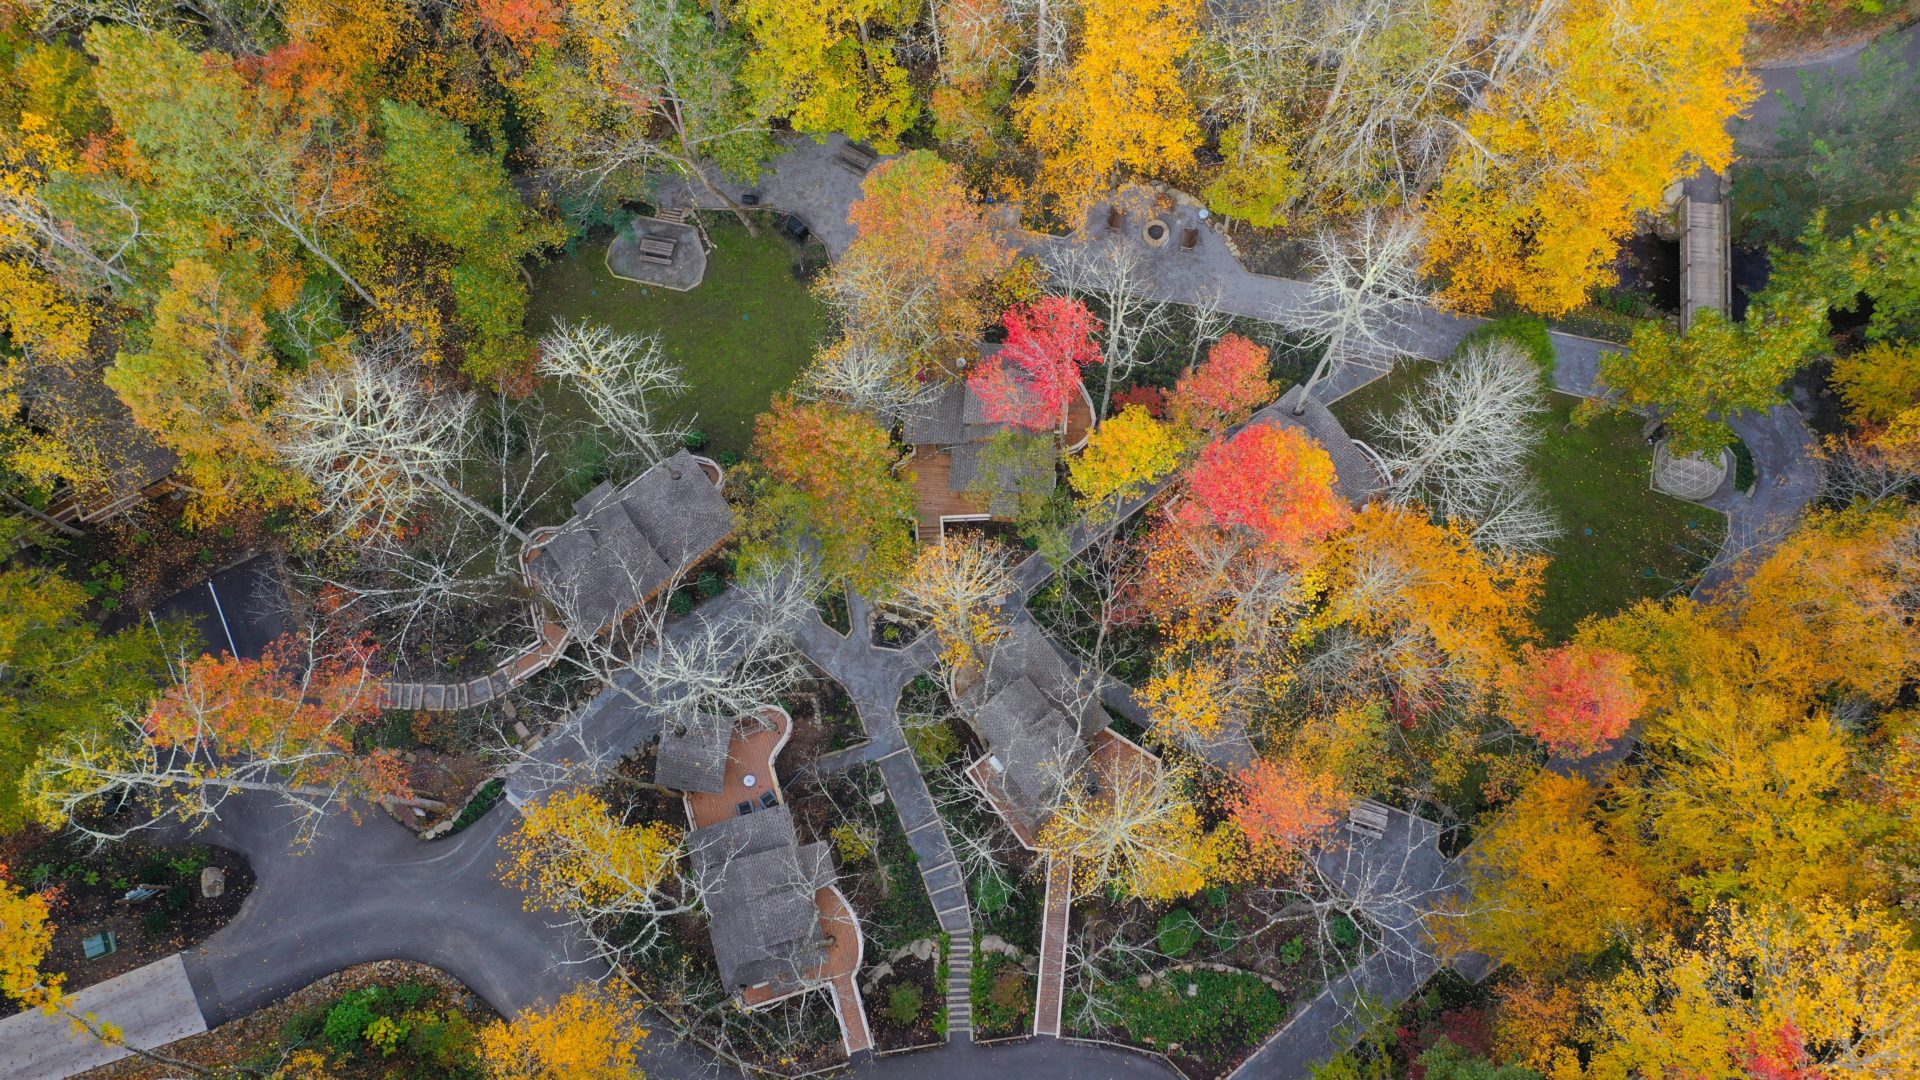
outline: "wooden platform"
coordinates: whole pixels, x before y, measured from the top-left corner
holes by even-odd
[[[968,516],[986,514],[986,502],[965,492],[951,491],[950,484],[952,458],[949,451],[940,446],[917,446],[910,467],[915,473],[916,507],[916,537],[922,543],[938,541],[941,536],[940,519],[944,516]]]
[[[1072,893],[1071,863],[1067,860],[1049,859],[1047,867],[1038,984],[1035,1002],[1034,1034],[1041,1036],[1060,1037],[1065,966]]]
[[[1684,233],[1681,244],[1681,320],[1683,330],[1690,326],[1697,312],[1708,308],[1726,314],[1730,305],[1730,257],[1727,208],[1724,200],[1705,201],[1690,197],[1683,203]]]

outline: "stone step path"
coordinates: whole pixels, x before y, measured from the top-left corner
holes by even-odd
[[[1034,1030],[1036,1035],[1060,1037],[1067,941],[1070,918],[1072,876],[1070,863],[1049,859],[1047,869],[1038,986],[1036,996]]]
[[[956,936],[950,937],[947,949],[948,974],[946,990],[946,1012],[948,1019],[948,1040],[961,1039],[972,1042],[972,999],[973,940],[970,934],[964,937]]]

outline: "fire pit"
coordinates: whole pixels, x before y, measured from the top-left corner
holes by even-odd
[[[1152,247],[1160,247],[1166,244],[1171,234],[1169,226],[1161,219],[1155,218],[1150,220],[1144,225],[1143,236],[1147,244]]]

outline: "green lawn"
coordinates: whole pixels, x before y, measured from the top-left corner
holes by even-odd
[[[1616,612],[1640,598],[1664,596],[1695,573],[1722,541],[1726,523],[1720,513],[1654,492],[1649,485],[1651,453],[1641,438],[1637,420],[1615,416],[1600,417],[1583,429],[1568,420],[1577,398],[1554,392],[1543,422],[1548,432],[1534,470],[1565,533],[1554,545],[1538,621],[1549,638],[1563,641],[1584,616]],[[1332,409],[1357,439],[1370,439],[1366,414],[1388,409],[1401,395],[1415,390],[1430,366],[1414,362],[1336,403]]]
[[[810,360],[826,329],[825,309],[793,273],[800,249],[766,225],[756,239],[730,219],[707,222],[713,244],[704,281],[687,293],[649,287],[613,277],[604,263],[608,240],[599,237],[535,271],[528,325],[534,335],[544,333],[555,319],[589,319],[628,332],[659,331],[668,354],[683,364],[692,389],[675,401],[672,412],[691,421],[712,439],[706,452],[743,454],[751,440],[753,420]]]

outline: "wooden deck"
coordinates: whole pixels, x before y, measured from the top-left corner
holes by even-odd
[[[951,453],[942,446],[917,446],[909,467],[914,471],[916,496],[916,536],[920,543],[936,542],[941,536],[940,520],[944,516],[967,516],[987,513],[985,502],[965,492],[955,492],[950,489]]]
[[[737,723],[729,747],[722,788],[717,792],[689,792],[684,796],[692,828],[697,829],[718,823],[737,815],[739,802],[752,802],[757,810],[760,798],[769,791],[780,797],[781,790],[773,762],[792,730],[792,720],[781,708],[769,707],[762,711],[763,722],[744,717]],[[754,779],[750,786],[746,781],[749,775]]]

